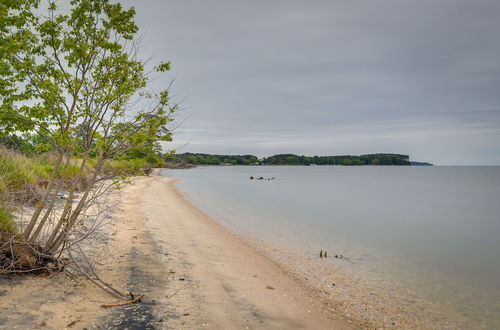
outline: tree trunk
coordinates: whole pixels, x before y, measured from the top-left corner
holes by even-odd
[[[31,237],[29,239],[30,241],[35,242],[40,233],[44,226],[46,221],[50,215],[57,199],[57,195],[61,188],[64,182],[64,177],[60,177],[62,178],[59,178],[58,183],[55,190],[52,194],[52,199],[49,206],[40,222],[39,223],[35,231]],[[63,169],[63,172],[66,171],[70,163],[71,158],[69,154]]]
[[[40,200],[36,205],[36,209],[30,220],[30,221],[23,234],[24,237],[27,241],[37,221],[40,214],[45,206],[44,204],[48,196],[56,178],[58,170],[63,160],[63,158],[66,153],[66,148],[65,150],[61,151],[57,160],[54,168],[52,172],[51,177],[44,191]]]

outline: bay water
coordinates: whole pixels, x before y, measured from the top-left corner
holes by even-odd
[[[239,235],[269,247],[273,257],[303,270],[306,262],[316,262],[320,250],[329,251],[329,276],[335,279],[335,270],[341,269],[344,277],[352,280],[351,291],[344,291],[345,296],[360,300],[374,300],[364,310],[381,308],[418,319],[422,327],[500,329],[500,167],[420,167],[416,166],[386,167],[364,166],[360,167],[338,166],[208,166],[184,170],[163,170],[162,175],[181,179],[176,185],[191,202]],[[367,298],[367,290],[379,299]],[[326,272],[324,263],[320,271]]]

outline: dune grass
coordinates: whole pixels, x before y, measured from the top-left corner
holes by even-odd
[[[23,155],[0,146],[0,231],[16,232],[15,223],[13,217],[4,205],[9,205],[8,196],[12,193],[35,191],[40,191],[50,178],[55,165],[55,155],[47,154],[30,157]],[[121,159],[113,160],[109,165],[104,174],[121,176],[140,175],[144,174],[143,169],[149,166],[146,159],[140,158],[135,159]],[[58,176],[63,178],[69,182],[77,176],[83,159],[74,158],[71,162],[65,169],[62,165],[58,171]],[[89,159],[80,178],[75,187],[80,190],[85,187],[89,178],[94,172],[96,161],[95,159]]]
[[[6,149],[0,149],[0,193],[5,193],[11,191],[24,190],[30,185],[37,185],[41,180],[46,180],[50,177],[51,169],[50,165],[33,158],[29,158]]]
[[[8,210],[4,207],[0,205],[0,232],[3,232],[16,233],[16,228],[14,220],[12,216]]]

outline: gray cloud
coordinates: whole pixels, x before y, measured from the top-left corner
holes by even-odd
[[[291,0],[216,0],[212,1],[180,0],[162,1],[145,0],[125,2],[136,7],[138,14],[137,19],[147,42],[146,52],[156,51],[158,58],[172,60],[176,79],[175,89],[180,98],[187,94],[184,106],[189,117],[176,136],[179,145],[189,142],[184,151],[228,153],[253,153],[261,156],[279,152],[290,152],[306,154],[335,154],[381,152],[409,153],[413,159],[430,161],[440,164],[500,164],[500,88],[500,3],[496,0],[402,0],[356,1],[324,0],[307,1]],[[168,84],[166,79],[155,84]]]

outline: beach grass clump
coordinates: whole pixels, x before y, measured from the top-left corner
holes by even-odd
[[[34,191],[48,182],[55,167],[56,160],[55,159],[56,155],[48,153],[32,157],[28,157],[16,152],[0,146],[0,193],[7,193],[29,191]],[[134,175],[143,175],[146,168],[150,167],[146,158],[138,158],[134,159],[118,159],[111,161],[104,174],[125,176]],[[63,178],[67,181],[75,180],[80,172],[80,168],[83,160],[79,158],[75,158],[66,166],[59,166],[57,173],[58,178]],[[78,189],[84,189],[95,170],[97,163],[95,159],[88,159],[77,181],[73,182]]]
[[[10,213],[4,206],[0,205],[0,232],[15,233],[16,233],[16,228],[13,216]]]
[[[0,151],[0,193],[4,193],[10,191],[15,191],[24,190],[31,185],[36,185],[39,180],[49,177],[48,176],[43,168],[33,160],[22,155],[2,148]]]

